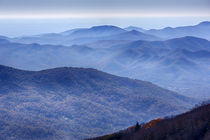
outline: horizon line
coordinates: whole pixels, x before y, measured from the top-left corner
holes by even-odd
[[[46,19],[69,18],[106,18],[148,18],[168,18],[172,17],[176,18],[180,17],[210,17],[210,14],[181,14],[167,13],[169,14],[163,13],[156,14],[140,13],[97,13],[99,14],[91,13],[85,13],[87,14],[81,13],[74,13],[76,14],[70,13],[57,14],[51,13],[45,13],[41,14],[0,14],[0,19],[44,19],[42,18]]]

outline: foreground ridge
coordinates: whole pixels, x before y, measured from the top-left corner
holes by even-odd
[[[207,104],[202,105],[199,107],[195,108],[188,112],[179,115],[174,117],[169,117],[162,119],[156,119],[149,122],[145,124],[140,124],[140,126],[137,122],[136,126],[133,126],[119,132],[108,135],[103,136],[89,139],[90,140],[146,140],[169,140],[167,139],[174,140],[178,140],[176,139],[185,140],[209,140],[210,138],[210,105],[209,103]]]

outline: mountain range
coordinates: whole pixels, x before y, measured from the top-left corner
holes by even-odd
[[[113,132],[122,128],[128,127],[128,125],[136,121],[147,121],[158,117],[162,117],[166,115],[172,115],[183,112],[189,109],[198,101],[194,99],[183,96],[176,93],[157,86],[149,82],[120,77],[108,74],[94,69],[86,68],[74,68],[64,67],[38,71],[25,71],[0,65],[0,119],[1,137],[8,139],[79,139],[92,136],[96,136]]]
[[[167,27],[163,29],[156,29],[146,30],[138,27],[130,26],[126,28],[122,28],[110,25],[96,26],[88,28],[80,28],[72,29],[59,33],[49,33],[31,36],[27,36],[12,38],[4,36],[0,36],[0,139],[41,139],[46,140],[59,139],[81,139],[99,136],[119,131],[133,124],[137,121],[142,122],[146,122],[161,117],[174,115],[185,112],[191,108],[197,103],[210,98],[210,45],[209,36],[210,22],[206,21],[193,26],[185,26],[173,28]],[[137,138],[151,133],[144,133],[143,130],[129,129],[129,135],[125,135],[125,138]],[[158,135],[165,136],[166,135],[173,139],[172,130],[167,133],[162,133],[162,120],[159,126],[151,130],[154,135],[153,130],[158,131]],[[187,115],[189,119],[181,116],[181,121],[190,124],[191,117]],[[183,125],[179,125],[181,131],[175,131],[177,136],[181,135],[184,130]],[[177,117],[163,120],[163,122],[176,122]],[[189,128],[194,132],[193,128],[205,123],[199,123]],[[163,126],[167,130],[171,130],[171,125],[166,124],[167,127]],[[149,126],[160,119],[148,123],[144,126]],[[196,132],[205,132],[195,129]]]
[[[56,33],[44,34],[32,36],[19,37],[15,38],[11,38],[10,41],[12,41],[22,43],[28,43],[26,44],[33,43],[45,44],[64,45],[79,45],[89,43],[100,40],[127,40],[131,41],[136,40],[151,40],[149,41],[155,40],[159,40],[161,39],[155,36],[151,35],[150,35],[134,30],[128,31],[119,27],[115,26],[107,25],[103,25],[105,26],[96,26],[89,28],[85,28],[69,30],[61,33]]]
[[[209,29],[210,31],[210,23],[209,21],[205,21],[193,26],[186,26],[171,28],[173,27],[168,27],[161,29],[154,29],[148,30],[143,33],[145,33],[157,36],[162,38],[169,39],[182,37],[187,36],[193,36],[210,40],[210,34]]]
[[[180,93],[187,96],[199,98],[206,98],[210,97],[209,91],[210,73],[209,74],[210,68],[210,41],[203,39],[189,36],[187,37],[178,38],[162,41],[145,41],[141,40],[137,41],[107,40],[101,40],[83,45],[61,46],[63,45],[41,45],[36,43],[30,44],[24,44],[12,42],[4,39],[0,39],[0,64],[14,67],[27,70],[40,70],[50,68],[66,66],[83,67],[92,67],[112,74],[150,81],[163,87]]]
[[[32,43],[46,44],[61,45],[69,46],[70,45],[78,45],[90,43],[101,40],[126,40],[130,41],[139,40],[153,41],[158,40],[165,40],[174,38],[178,38],[188,36],[192,36],[205,39],[210,40],[209,35],[210,37],[209,29],[210,31],[210,22],[206,21],[193,26],[184,26],[172,28],[173,27],[168,27],[161,29],[154,29],[146,30],[139,27],[131,26],[124,28],[125,29],[119,27],[110,25],[94,26],[90,28],[78,28],[69,30],[59,33],[50,33],[31,36],[27,36],[12,38],[6,38],[11,41],[16,42],[29,44]]]

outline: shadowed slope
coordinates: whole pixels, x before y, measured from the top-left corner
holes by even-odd
[[[151,121],[150,122],[137,127],[137,125],[121,131],[120,132],[92,139],[93,140],[146,140],[144,139],[151,140],[178,140],[176,139],[185,140],[208,140],[210,137],[210,104],[206,104],[206,105],[201,106],[190,111],[186,113],[179,115],[175,117],[163,119],[158,119]]]

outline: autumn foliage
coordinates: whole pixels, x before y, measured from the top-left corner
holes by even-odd
[[[159,118],[154,120],[153,120],[143,125],[142,128],[148,129],[152,127],[155,127],[157,123],[163,120],[164,119]]]

